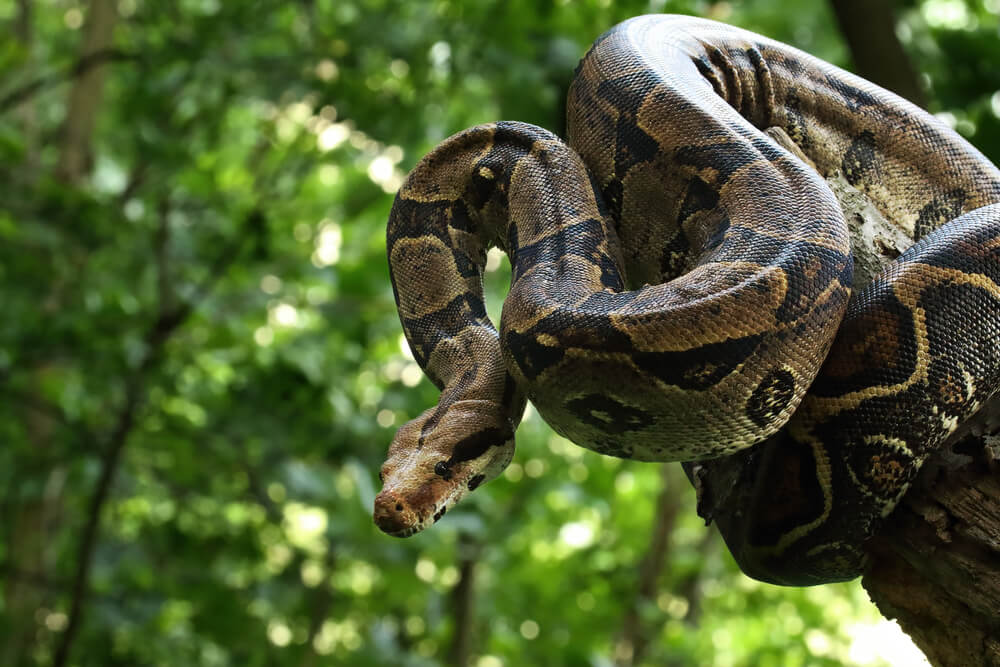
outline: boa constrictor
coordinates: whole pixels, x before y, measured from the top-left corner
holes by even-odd
[[[865,567],[864,544],[895,505],[930,452],[996,393],[1000,377],[1000,174],[977,150],[933,117],[883,89],[793,48],[740,29],[692,17],[643,15],[602,34],[580,63],[568,97],[568,145],[544,129],[512,121],[473,127],[442,142],[412,170],[396,198],[388,224],[388,255],[401,323],[415,358],[442,393],[438,405],[399,429],[380,474],[384,484],[373,509],[377,525],[390,535],[409,536],[436,521],[464,495],[500,473],[513,457],[515,432],[528,398],[557,433],[595,452],[645,461],[683,460],[703,499],[710,496],[722,534],[744,572],[766,581],[799,585],[854,578]],[[887,218],[920,240],[863,288],[851,295],[852,257],[844,215],[823,177],[839,172]],[[512,279],[498,333],[485,313],[481,282],[487,248],[505,249],[512,263]],[[716,466],[735,457],[740,465],[736,476]]]

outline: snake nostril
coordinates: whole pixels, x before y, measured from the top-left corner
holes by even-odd
[[[412,509],[404,499],[395,497],[390,493],[380,493],[375,499],[373,511],[373,518],[376,525],[383,531],[390,535],[401,536],[406,536],[415,532],[415,523],[417,519]]]

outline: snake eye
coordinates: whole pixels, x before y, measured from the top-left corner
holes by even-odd
[[[435,465],[434,470],[435,474],[440,476],[447,480],[452,477],[452,473],[446,461],[440,461]]]

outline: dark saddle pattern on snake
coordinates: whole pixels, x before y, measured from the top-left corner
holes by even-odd
[[[741,29],[686,16],[643,16],[624,22],[601,36],[580,63],[568,97],[568,142],[532,125],[505,121],[471,128],[444,141],[414,168],[397,196],[388,225],[388,257],[401,321],[415,358],[441,391],[440,403],[399,429],[382,469],[383,489],[376,499],[375,520],[389,534],[409,536],[441,518],[462,496],[500,473],[513,457],[514,433],[528,398],[554,430],[577,444],[604,454],[647,461],[681,460],[702,497],[719,511],[716,522],[743,571],[766,582],[808,584],[854,578],[865,567],[864,543],[898,502],[927,456],[996,393],[1000,379],[1000,171],[940,121],[899,97],[805,53]],[[917,243],[852,294],[852,256],[845,216],[824,178],[838,173]],[[511,259],[512,279],[498,331],[486,315],[481,286],[486,250],[500,246]]]

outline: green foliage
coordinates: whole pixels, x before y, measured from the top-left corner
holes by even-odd
[[[67,630],[82,541],[103,471],[115,471],[102,514],[70,665],[447,665],[458,618],[454,601],[465,563],[474,563],[472,665],[611,665],[647,549],[661,480],[658,467],[600,457],[568,444],[530,414],[519,432],[519,453],[510,470],[425,534],[403,542],[382,536],[369,520],[378,467],[395,429],[437,400],[402,344],[384,254],[384,225],[394,191],[408,167],[446,135],[480,122],[508,117],[562,130],[562,99],[577,60],[596,35],[628,16],[654,10],[693,13],[744,25],[843,64],[847,55],[824,5],[806,8],[783,1],[472,2],[369,0],[254,2],[120,0],[114,47],[127,56],[108,63],[87,180],[75,187],[56,177],[84,6],[76,0],[32,2],[31,38],[25,41],[14,4],[0,5],[3,33],[23,37],[0,42],[0,254],[4,316],[0,322],[0,569],[0,663],[46,666]],[[701,525],[686,481],[674,470],[666,478],[676,518],[658,594],[638,604],[637,616],[652,635],[642,664],[825,665],[866,662],[856,637],[879,619],[856,584],[793,591],[760,584],[741,576],[713,531]],[[923,0],[904,13],[901,30],[944,116],[991,155],[1000,156],[997,3]],[[488,276],[491,312],[497,312],[506,278],[503,267]]]

